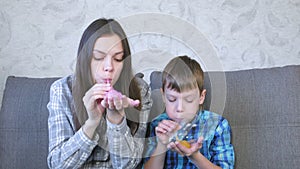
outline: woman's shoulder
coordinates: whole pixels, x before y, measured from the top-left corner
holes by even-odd
[[[72,87],[73,75],[70,75],[63,77],[59,79],[58,79],[52,83],[51,88],[50,90],[58,92],[67,91],[71,91]]]
[[[143,91],[143,90],[148,91],[149,89],[149,85],[148,84],[143,78],[144,75],[140,73],[139,73],[135,75],[135,80],[140,89]]]
[[[151,93],[150,87],[149,86],[147,82],[143,79],[143,75],[137,74],[135,76],[135,80],[137,84],[139,89],[140,89],[141,96],[143,101],[143,103],[148,104],[150,106],[152,106]]]

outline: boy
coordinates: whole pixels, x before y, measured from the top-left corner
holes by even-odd
[[[145,169],[152,168],[158,169],[161,168],[200,168],[202,169],[225,168],[233,169],[234,165],[234,151],[230,141],[231,137],[231,130],[227,120],[221,116],[211,112],[202,109],[202,105],[205,99],[206,90],[203,89],[204,77],[203,72],[199,64],[194,60],[186,56],[180,56],[171,60],[166,66],[163,72],[162,79],[162,95],[166,108],[165,112],[158,116],[151,122],[150,129],[150,136],[155,139],[150,145],[149,151],[151,155],[147,160],[144,166]],[[190,125],[191,129],[187,130],[183,141],[175,133],[181,128],[186,128],[179,124],[192,122],[196,122]]]

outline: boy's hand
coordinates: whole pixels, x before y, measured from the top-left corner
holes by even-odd
[[[183,145],[178,141],[169,143],[168,146],[169,149],[173,151],[175,151],[179,154],[183,156],[187,156],[188,157],[192,156],[196,153],[199,153],[199,151],[202,147],[202,143],[204,138],[203,137],[199,137],[197,141],[195,142],[190,142],[191,147],[189,148],[188,148],[184,145]]]
[[[158,123],[158,125],[155,129],[156,136],[157,136],[159,141],[163,144],[165,145],[169,143],[169,139],[173,132],[174,133],[177,129],[178,131],[179,124],[176,122],[169,120],[162,120],[162,121]]]

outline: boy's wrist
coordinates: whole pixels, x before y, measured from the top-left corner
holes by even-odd
[[[167,144],[164,144],[159,141],[158,142],[156,148],[156,155],[159,155],[165,153],[167,150]]]
[[[198,151],[195,152],[189,156],[186,156],[193,162],[198,160],[196,159],[199,159],[202,154]]]

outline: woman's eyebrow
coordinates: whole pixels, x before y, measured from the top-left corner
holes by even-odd
[[[103,54],[107,55],[108,54],[100,50],[96,49],[93,50],[93,51]],[[122,50],[123,51],[115,52],[114,55],[116,55],[121,54],[125,52]]]
[[[119,51],[121,52],[116,52],[115,55],[121,54],[125,52],[123,51]]]
[[[106,54],[104,55],[108,54],[104,52],[97,49],[94,49],[93,52],[97,52],[102,54]]]

